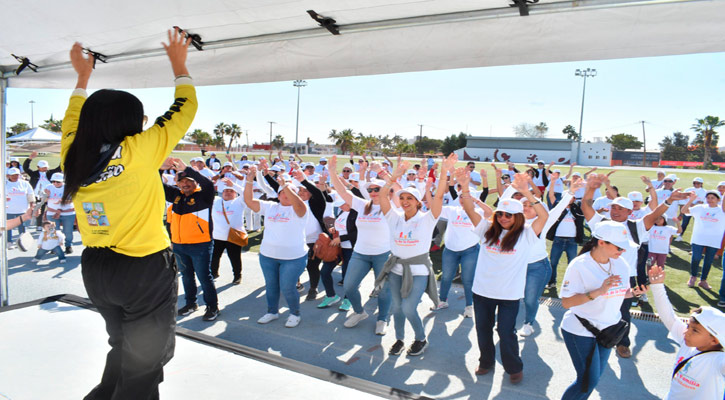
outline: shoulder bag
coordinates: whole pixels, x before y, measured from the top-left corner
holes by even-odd
[[[223,200],[222,200],[221,204],[223,213],[227,223],[230,225],[229,230],[227,241],[237,245],[241,247],[244,247],[248,245],[248,234],[244,231],[239,230],[232,228],[226,213]]]

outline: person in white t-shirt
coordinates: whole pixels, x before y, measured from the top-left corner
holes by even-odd
[[[712,289],[707,281],[710,268],[716,252],[720,248],[725,230],[725,201],[719,206],[720,196],[718,191],[710,190],[705,197],[706,203],[693,206],[698,198],[697,192],[690,192],[690,199],[682,208],[683,214],[692,216],[695,220],[691,241],[692,255],[691,261],[690,278],[688,282],[688,287],[694,287],[700,268],[700,262],[705,252],[701,278],[698,286],[706,290]]]
[[[423,293],[427,293],[437,307],[438,299],[436,280],[429,254],[430,241],[442,208],[443,196],[448,184],[446,179],[439,179],[436,194],[429,203],[430,211],[422,211],[423,194],[414,188],[403,188],[394,194],[399,199],[400,209],[394,208],[386,196],[380,197],[380,206],[389,227],[391,244],[391,254],[382,271],[376,278],[375,287],[379,288],[386,283],[390,289],[396,341],[389,351],[390,355],[400,355],[404,347],[405,320],[411,324],[416,338],[407,351],[408,356],[417,356],[424,352],[428,345],[423,325],[417,307],[421,300]],[[385,171],[380,171],[378,176],[384,178],[386,182],[382,189],[383,193],[389,191],[393,184],[406,171],[408,162],[404,161],[399,164],[392,176]],[[442,171],[448,171],[456,164],[457,156],[453,153],[443,161]]]
[[[667,257],[670,251],[670,246],[672,237],[677,234],[677,228],[667,225],[667,219],[666,215],[662,215],[657,219],[652,227],[648,232],[649,239],[648,250],[648,258],[650,261],[650,265],[659,265],[663,267],[665,266]]]
[[[29,208],[33,208],[35,204],[35,197],[33,189],[28,182],[20,178],[20,171],[16,168],[9,168],[7,171],[7,179],[5,183],[6,207],[6,218],[9,220],[24,214]],[[12,230],[7,229],[7,238],[8,248],[12,248]],[[25,232],[26,222],[18,226],[18,233],[21,234]]]
[[[39,236],[38,241],[38,249],[36,254],[32,260],[35,263],[39,262],[45,254],[52,252],[56,254],[60,263],[66,263],[66,258],[61,245],[65,238],[62,232],[57,231],[54,227],[54,223],[48,221],[42,222],[42,231]]]
[[[64,188],[64,177],[62,173],[55,172],[51,177],[51,185],[44,189],[47,196],[48,196],[47,205],[46,217],[55,224],[55,229],[60,230],[62,224],[62,231],[65,238],[65,254],[72,254],[72,244],[74,225],[76,216],[73,202],[63,203],[62,199]]]
[[[657,175],[657,179],[651,181],[653,186],[656,188],[654,189],[659,189],[664,186],[663,185],[666,174],[663,170],[658,170],[656,174]]]
[[[355,225],[355,220],[357,216],[357,212],[351,209],[349,205],[337,195],[336,201],[332,203],[332,207],[341,209],[339,215],[335,218],[334,227],[334,231],[337,235],[332,240],[330,244],[341,248],[341,254],[342,284],[344,280],[357,236],[357,229]],[[316,308],[327,308],[339,302],[341,298],[336,292],[333,282],[332,276],[332,272],[336,266],[340,263],[340,259],[330,262],[324,261],[320,273],[320,277],[327,295]],[[342,311],[348,311],[351,306],[349,300],[345,299],[338,309]]]
[[[351,303],[354,312],[347,318],[344,324],[346,328],[355,327],[369,316],[364,309],[359,289],[360,284],[372,268],[375,276],[379,275],[390,253],[390,240],[383,240],[390,237],[389,228],[380,207],[380,197],[390,195],[382,190],[385,182],[381,180],[372,180],[360,183],[361,194],[368,196],[369,200],[359,198],[347,189],[339,177],[337,170],[337,157],[333,156],[330,160],[328,165],[331,181],[338,195],[358,214],[355,222],[358,234],[348,266],[344,283],[345,295]],[[391,303],[391,294],[389,288],[385,287],[377,296],[378,304],[378,313],[375,330],[376,334],[381,335],[385,334]],[[362,163],[361,171],[365,172],[366,164]]]
[[[263,325],[279,318],[279,299],[281,291],[287,302],[290,312],[285,326],[291,328],[296,327],[300,321],[299,293],[296,288],[297,280],[305,269],[308,250],[306,244],[305,228],[309,214],[304,203],[297,193],[298,188],[292,184],[285,184],[278,189],[278,202],[259,200],[253,197],[253,180],[256,173],[256,167],[252,167],[248,173],[244,190],[244,199],[246,206],[259,213],[265,217],[265,228],[259,252],[260,265],[264,276],[267,305],[267,313],[260,318],[257,322]]]
[[[704,182],[701,177],[695,177],[692,182],[693,186],[682,191],[688,193],[693,192],[697,194],[697,197],[693,203],[693,205],[705,204],[705,197],[708,191],[702,187]],[[687,215],[683,212],[681,216],[680,215],[681,223],[680,236],[684,235],[689,225],[692,216]],[[687,201],[684,201],[680,204],[684,205]]]
[[[213,226],[212,237],[214,242],[211,263],[211,270],[213,278],[219,278],[219,273],[220,259],[225,250],[232,267],[233,276],[232,285],[240,285],[242,278],[242,262],[241,255],[242,247],[228,240],[229,236],[230,228],[232,228],[246,233],[243,224],[243,216],[246,206],[242,197],[238,197],[238,193],[243,193],[243,189],[226,178],[222,178],[222,182],[226,185],[222,193],[222,196],[215,199],[212,208],[212,214]]]
[[[680,348],[675,358],[669,391],[665,398],[667,400],[720,399],[725,391],[725,355],[722,344],[725,340],[725,314],[712,307],[700,307],[692,313],[687,324],[682,322],[675,314],[667,295],[664,283],[665,279],[665,270],[659,266],[655,266],[650,271],[649,279],[651,288],[660,319],[669,331],[669,336],[679,343]]]
[[[630,241],[626,227],[621,223],[613,221],[605,221],[594,225],[592,239],[583,246],[579,256],[570,263],[565,273],[561,292],[562,306],[567,309],[560,326],[563,338],[576,372],[576,380],[567,388],[562,397],[563,400],[588,398],[596,386],[607,364],[611,349],[598,343],[593,333],[584,326],[581,320],[586,320],[595,328],[601,330],[620,323],[622,316],[620,310],[625,297],[631,297],[628,277],[630,268],[626,260],[619,256],[629,248],[633,248],[637,245]]]
[[[500,199],[492,221],[483,219],[474,209],[468,185],[464,185],[460,198],[464,209],[475,227],[473,232],[481,238],[481,246],[478,257],[473,286],[473,300],[478,344],[481,354],[476,375],[488,374],[495,366],[495,346],[493,340],[493,329],[496,321],[500,341],[501,357],[504,369],[509,375],[511,383],[518,384],[523,378],[523,363],[519,353],[515,327],[520,299],[524,297],[529,251],[535,244],[545,224],[548,214],[540,201],[536,200],[530,191],[526,174],[515,174],[512,187],[523,195],[533,205],[537,218],[530,226],[526,225],[523,213],[523,203],[514,199]],[[459,182],[465,182],[465,171],[458,169],[455,176]]]

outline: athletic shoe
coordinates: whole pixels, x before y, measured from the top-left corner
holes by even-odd
[[[217,307],[213,307],[207,306],[206,309],[203,319],[205,321],[214,321],[219,316],[220,312],[219,308]]]
[[[475,371],[475,375],[479,375],[479,376],[488,374],[490,372],[494,370],[494,367],[487,368],[479,366]]]
[[[61,259],[60,258],[59,263],[64,264],[62,263],[66,263],[66,259]]]
[[[317,308],[326,308],[340,301],[340,297],[337,295],[333,296],[335,297],[330,297],[326,296],[320,304],[318,304]]]
[[[339,311],[343,311],[346,312],[350,310],[351,308],[351,304],[350,302],[346,297],[342,302],[338,308]]]
[[[396,356],[401,354],[404,348],[404,342],[401,340],[397,340],[390,349],[388,353],[390,355],[394,355]]]
[[[306,301],[312,301],[316,300],[317,296],[317,289],[315,288],[310,288],[306,297]]]
[[[407,354],[411,356],[417,356],[423,353],[428,346],[428,342],[425,340],[421,341],[415,340],[409,349],[408,348]]]
[[[304,285],[302,285],[299,281],[296,286],[296,288],[300,293],[304,292]]]
[[[198,310],[199,306],[195,303],[191,303],[186,305],[180,309],[178,311],[178,315],[181,316],[186,316]]]
[[[698,286],[706,290],[710,290],[712,289],[711,287],[706,280],[700,280],[700,283],[699,281]]]
[[[533,334],[534,333],[534,329],[532,325],[529,323],[525,323],[522,327],[520,332],[519,333],[520,336],[527,337]]]
[[[73,250],[71,246],[66,246],[65,250],[65,254],[72,254],[73,252]]]
[[[342,280],[338,282],[338,286],[343,286],[344,284],[344,280]]]
[[[510,375],[510,383],[515,385],[520,383],[523,379],[523,371],[519,371],[521,372],[515,373]]]
[[[301,321],[301,317],[296,315],[290,314],[292,315],[289,315],[287,320],[285,324],[285,327],[289,328],[293,328],[299,325],[300,321]]]
[[[648,298],[646,294],[644,294],[640,296],[640,301],[644,303],[648,303]]]
[[[474,310],[472,305],[468,305],[470,306],[466,306],[463,313],[464,318],[473,318],[474,316]]]
[[[376,335],[385,335],[387,326],[387,322],[385,321],[378,320],[376,323],[376,327],[375,332]]]
[[[616,353],[622,358],[630,358],[631,356],[631,351],[628,346],[621,345],[617,345],[616,348]]]
[[[257,320],[258,325],[259,324],[266,324],[278,319],[279,318],[279,314],[278,313],[274,314],[270,313],[267,313]]]
[[[445,309],[449,307],[448,303],[445,301],[440,301],[437,307],[431,307],[430,309],[434,311]]]
[[[234,280],[232,282],[233,285],[237,285],[241,284],[242,279],[241,276],[240,277],[234,278]]]
[[[697,278],[698,277],[692,276],[691,276],[687,284],[688,287],[693,288],[695,285]]]
[[[30,260],[34,263],[37,263],[41,260],[35,257]]]
[[[439,246],[434,244],[430,249],[431,252],[436,251],[437,251],[441,250],[441,246],[440,248]]]
[[[724,308],[725,308],[725,301],[718,301],[717,306],[717,307]]]
[[[675,238],[674,241],[678,242],[682,242],[683,240],[681,236],[681,235],[678,234]]]
[[[545,289],[556,289],[556,282],[552,282],[548,283],[545,287]]]
[[[369,315],[364,311],[361,313],[354,313],[350,316],[347,319],[344,323],[345,328],[350,328],[354,327],[360,322],[365,319],[369,317]]]

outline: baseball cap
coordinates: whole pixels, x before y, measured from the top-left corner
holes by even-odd
[[[48,168],[49,166],[48,162],[45,160],[40,160],[37,165],[39,169],[40,168]]]
[[[406,174],[417,174],[417,171],[414,169],[411,169],[407,170]]]
[[[508,213],[513,214],[523,213],[523,204],[521,201],[514,199],[507,199],[499,201],[496,212],[500,212],[499,211]]]
[[[611,205],[617,205],[623,208],[625,208],[631,210],[633,209],[633,205],[632,201],[628,198],[622,197],[617,197],[612,201]]]
[[[613,221],[603,221],[595,225],[592,235],[594,237],[611,243],[621,248],[635,248],[639,246],[629,239],[627,227],[621,223]]]
[[[720,186],[725,186],[725,181],[722,181],[717,184],[718,188]]]
[[[222,189],[225,190],[232,190],[236,192],[237,194],[241,194],[240,191],[237,186],[226,186]]]
[[[417,188],[411,187],[406,187],[396,192],[396,196],[399,197],[402,193],[406,193],[410,194],[414,197],[415,197],[418,202],[422,202],[422,196],[420,192]]]
[[[698,183],[704,183],[703,179],[701,177],[697,177],[693,179],[693,183],[697,182]]]
[[[350,181],[354,181],[358,182],[359,180],[359,173],[351,173],[348,180]]]
[[[658,169],[656,173],[659,174],[666,175],[665,171],[660,169],[659,171]]]
[[[6,175],[16,175],[20,174],[20,172],[18,168],[13,167],[8,169],[7,170]]]
[[[720,191],[714,190],[709,190],[706,192],[706,196],[708,194],[712,194],[716,196],[720,199],[722,198],[722,197],[719,192]]]
[[[677,177],[675,174],[669,174],[671,175],[667,175],[664,179],[665,180],[677,181],[678,178]]]
[[[277,165],[275,165],[270,168],[271,171],[280,172],[281,170],[281,168]]]
[[[307,163],[307,165],[306,165],[302,168],[307,168],[309,167],[314,169],[315,168],[315,164],[313,163]]]
[[[215,170],[219,170],[221,168],[221,164],[218,162],[214,162],[212,165],[212,169]]]
[[[627,198],[633,202],[635,201],[639,201],[641,202],[643,201],[643,197],[642,193],[634,191],[628,193]]]
[[[327,159],[325,157],[321,157],[319,160],[319,162],[327,162]]]
[[[284,185],[282,185],[278,188],[277,193],[280,193],[285,187],[289,187],[290,189],[296,193],[298,193],[300,185],[296,180],[292,180],[291,182],[287,183]]]
[[[190,162],[203,162],[203,158],[199,157],[194,157],[190,159]]]
[[[19,158],[17,157],[10,157],[9,161],[12,162],[19,162]]]
[[[230,162],[225,162],[223,165],[223,167],[227,167],[227,166],[231,167],[234,165]]]
[[[189,179],[193,181],[195,181],[196,180],[192,177],[187,175],[185,171],[181,171],[176,174],[176,178],[177,182],[181,181],[183,179]]]
[[[545,164],[544,160],[539,159],[538,161],[537,159],[537,164]]]
[[[722,344],[725,343],[725,314],[719,310],[709,306],[703,306],[700,313],[696,312],[691,315],[700,324]]]
[[[53,182],[64,182],[64,177],[63,173],[57,172],[53,174],[52,175],[50,181]]]
[[[579,172],[575,172],[571,174],[573,175],[571,176],[576,176],[581,177],[581,173]]]

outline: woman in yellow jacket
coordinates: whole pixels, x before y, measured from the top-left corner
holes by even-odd
[[[156,120],[152,127],[143,131],[144,107],[136,97],[127,92],[105,89],[97,91],[87,98],[86,89],[93,67],[93,57],[84,58],[80,43],[75,43],[70,53],[71,62],[79,77],[64,118],[61,146],[61,160],[66,180],[63,201],[72,201],[79,215],[78,224],[85,249],[81,259],[83,281],[89,297],[105,320],[111,348],[100,383],[84,399],[158,399],[158,384],[163,380],[163,367],[173,356],[175,341],[174,333],[177,296],[177,272],[169,246],[169,238],[163,225],[164,193],[158,171],[171,151],[191,125],[197,109],[196,94],[185,64],[189,40],[169,30],[169,45],[164,44],[175,78],[175,100],[167,112]]]

